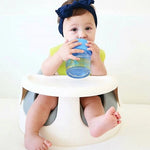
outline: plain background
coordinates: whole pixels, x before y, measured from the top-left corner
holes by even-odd
[[[116,0],[94,0],[98,18],[98,25],[96,38],[96,42],[104,51],[105,49],[106,57],[105,64],[109,74],[113,75],[118,81],[120,101],[124,103],[150,103],[150,28],[150,0],[122,0],[124,1]],[[19,98],[21,89],[21,81],[24,76],[29,73],[37,73],[40,68],[43,61],[49,54],[49,49],[63,42],[63,39],[57,29],[57,16],[55,11],[65,0],[54,0],[56,1],[48,0],[32,0],[28,1],[24,0],[1,0],[0,3],[0,98]]]

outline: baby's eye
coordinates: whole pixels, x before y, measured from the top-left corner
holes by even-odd
[[[84,28],[87,30],[91,30],[93,28],[89,27]]]
[[[73,32],[77,31],[77,28],[72,28],[71,31],[75,31]]]

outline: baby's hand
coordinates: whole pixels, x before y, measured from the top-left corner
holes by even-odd
[[[58,55],[63,59],[61,60],[67,61],[68,59],[79,60],[81,59],[77,57],[76,57],[71,54],[76,53],[82,53],[85,51],[78,49],[72,49],[75,47],[80,45],[82,44],[76,41],[78,41],[76,38],[75,40],[67,41],[62,45],[58,52]]]
[[[87,49],[92,51],[91,61],[96,61],[94,60],[101,58],[99,57],[100,49],[94,42],[90,41],[88,41],[86,45],[86,46],[90,47]]]

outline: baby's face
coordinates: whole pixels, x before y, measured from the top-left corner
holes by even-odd
[[[78,16],[74,16],[67,18],[65,18],[63,25],[63,32],[65,40],[69,40],[68,41],[79,38],[83,38],[90,41],[94,41],[95,39],[96,28],[95,23],[93,16],[90,12],[86,12],[85,14]]]

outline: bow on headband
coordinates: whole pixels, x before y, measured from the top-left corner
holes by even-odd
[[[82,8],[88,10],[93,16],[95,21],[96,27],[97,25],[97,18],[94,8],[89,5],[94,4],[94,0],[78,0],[80,1],[75,1],[71,4],[68,4],[61,7],[57,10],[56,11],[56,12],[60,18],[59,27],[59,31],[62,35],[63,37],[63,22],[65,18],[71,17],[73,13],[73,9],[78,8]]]

